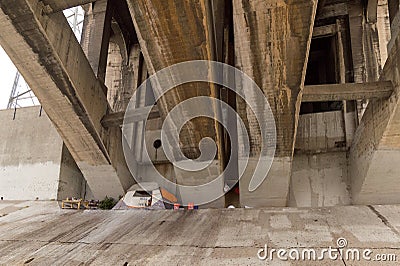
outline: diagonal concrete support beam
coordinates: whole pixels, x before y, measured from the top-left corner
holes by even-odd
[[[258,207],[267,206],[286,206],[291,172],[291,163],[293,154],[296,131],[301,101],[301,92],[303,88],[310,45],[317,6],[317,1],[311,0],[306,1],[300,0],[285,1],[279,0],[251,0],[247,1],[233,0],[234,9],[235,43],[237,58],[237,66],[252,78],[253,78],[268,99],[275,117],[277,132],[277,148],[274,162],[266,180],[255,192],[248,192],[248,186],[250,179],[250,175],[245,175],[240,182],[240,196],[242,205]],[[261,137],[260,130],[252,125],[257,123],[256,119],[244,105],[239,102],[238,109],[242,116],[247,116],[250,125],[251,153],[255,164],[259,155]],[[251,163],[248,171],[251,173]]]
[[[396,36],[395,45],[390,52],[389,56],[381,75],[381,80],[391,80],[394,86],[394,92],[390,98],[382,99],[378,99],[370,101],[359,125],[350,151],[350,155],[349,159],[350,163],[349,172],[351,179],[351,183],[352,199],[354,204],[383,204],[398,203],[400,199],[400,180],[399,178],[400,168],[400,78],[399,74],[400,68],[400,36]]]
[[[47,7],[43,10],[48,14],[49,14],[57,12],[74,7],[83,5],[94,2],[97,0],[42,0],[43,4]]]
[[[126,166],[121,147],[121,133],[118,127],[105,131],[101,124],[101,119],[108,111],[108,105],[104,91],[104,85],[97,80],[80,46],[62,13],[47,15],[43,12],[44,5],[40,1],[32,0],[5,0],[0,2],[0,43],[32,89],[63,139],[72,155],[85,177],[95,197],[100,199],[107,195],[116,197],[123,194],[133,181]]]

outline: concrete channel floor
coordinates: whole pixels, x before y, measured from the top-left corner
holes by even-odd
[[[168,265],[400,265],[400,206],[354,206],[312,209],[275,208],[267,209],[237,209],[178,211],[169,210],[163,211],[132,210],[126,211],[91,211],[61,210],[57,202],[26,201],[20,202],[0,201],[0,265]],[[336,247],[338,238],[345,238],[348,244],[347,248],[371,249],[374,254],[396,254],[398,262],[371,262],[340,259],[332,260],[328,257],[322,261],[284,261],[277,259],[261,261],[257,255],[258,250],[267,244],[269,248],[313,248],[318,251],[330,246]]]

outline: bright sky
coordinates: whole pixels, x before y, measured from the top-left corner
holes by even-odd
[[[9,99],[11,91],[17,70],[1,46],[0,47],[0,109],[6,109]]]
[[[0,45],[0,109],[6,109],[7,107],[12,88],[17,70],[16,68],[5,52]],[[81,7],[77,7],[78,11],[76,19],[78,23],[75,34],[80,41],[80,36],[82,29],[82,25],[84,13],[83,9]],[[74,19],[74,14],[75,8],[73,8],[64,11],[64,14],[67,18],[71,24]],[[17,91],[17,93],[23,93],[28,89],[25,83],[21,77]],[[32,100],[27,100],[22,100],[17,103],[22,106],[32,106]],[[38,104],[37,100],[35,100],[35,104]]]

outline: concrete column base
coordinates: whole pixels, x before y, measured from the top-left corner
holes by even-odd
[[[246,170],[239,183],[240,185],[240,203],[242,207],[248,206],[249,207],[283,207],[287,206],[291,173],[292,158],[288,157],[282,157],[280,158],[274,158],[271,168],[265,180],[255,191],[251,192],[248,189],[251,178],[258,161],[256,158],[250,158]]]
[[[400,150],[379,150],[374,152],[371,160],[369,161],[362,157],[356,159],[352,158],[350,172],[352,180],[352,203],[357,205],[380,204],[398,204],[400,201],[400,182],[399,178],[400,168],[399,162],[400,162]],[[367,170],[362,172],[358,170],[361,167],[366,167]]]
[[[124,196],[125,192],[121,183],[119,179],[115,178],[115,168],[110,165],[95,165],[97,166],[90,165],[84,162],[78,162],[77,164],[79,168],[84,176],[92,192],[95,199],[100,200],[104,199],[107,196],[116,199],[120,196]]]
[[[195,203],[195,205],[200,205],[199,202],[207,202],[211,195],[215,195],[222,194],[224,187],[224,180],[223,178],[217,182],[215,182],[211,187],[206,190],[201,186],[216,179],[220,174],[220,170],[219,161],[215,160],[205,169],[200,171],[194,172],[185,171],[175,167],[174,168],[178,185],[193,186],[193,188],[184,191],[182,190],[179,191],[179,195],[182,201],[182,204],[186,205],[189,203]],[[225,200],[224,196],[223,196],[215,200],[206,204],[201,204],[201,208],[225,208]]]

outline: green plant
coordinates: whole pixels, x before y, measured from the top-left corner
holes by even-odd
[[[113,208],[115,206],[116,202],[114,198],[106,196],[104,199],[105,200],[100,201],[99,206],[99,208],[105,210],[109,210]]]

